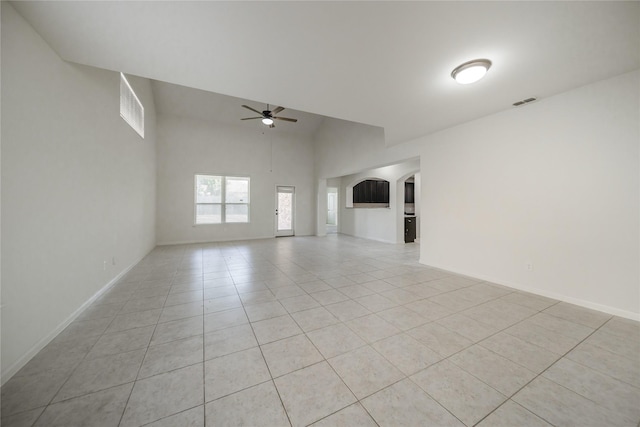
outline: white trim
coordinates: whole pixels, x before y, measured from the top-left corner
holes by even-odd
[[[15,362],[1,373],[1,384],[3,385],[8,381],[60,333],[72,322],[82,314],[85,310],[111,287],[115,284],[153,250],[153,247],[149,252],[136,261],[120,273],[99,290],[53,330],[34,345]]]
[[[343,235],[352,237],[365,240],[369,240],[377,242],[385,243],[395,245],[400,243],[404,244],[404,242],[405,241],[399,242],[388,240],[381,239],[373,237],[365,237],[353,234],[346,233],[344,232],[338,232],[338,234],[343,234]]]
[[[214,240],[210,239],[198,240],[186,240],[176,241],[158,242],[156,246],[170,246],[175,245],[196,244],[219,243],[225,242],[240,241],[248,241],[255,240],[272,239],[276,237],[273,234],[268,236],[245,237],[241,238],[235,237],[222,238]]]
[[[459,271],[450,267],[429,265],[420,258],[419,263],[426,266],[453,273],[465,275],[474,278],[490,282],[518,290],[558,300],[586,308],[637,321],[640,321],[640,313],[636,313],[601,304],[548,291],[540,289],[521,285],[521,284],[503,280],[483,275],[475,274],[463,271]]]
[[[175,245],[198,244],[217,243],[221,243],[237,241],[241,242],[244,241],[259,240],[270,239],[274,239],[277,237],[274,235],[267,236],[245,237],[234,237],[222,238],[214,240],[211,239],[197,240],[167,241],[168,242],[158,242],[156,246],[170,246]],[[296,234],[295,238],[296,237],[304,237],[315,236],[315,234]]]

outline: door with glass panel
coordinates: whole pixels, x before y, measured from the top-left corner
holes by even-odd
[[[276,236],[294,236],[295,212],[295,188],[291,186],[278,186],[276,193]]]
[[[338,204],[338,188],[328,187],[327,190],[327,218],[326,225],[337,226],[337,222],[338,220],[337,216]]]

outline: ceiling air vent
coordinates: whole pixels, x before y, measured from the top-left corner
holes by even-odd
[[[513,103],[513,106],[519,106],[533,102],[537,100],[537,98],[536,97],[532,97]]]

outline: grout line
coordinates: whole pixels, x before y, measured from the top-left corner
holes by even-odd
[[[152,340],[154,335],[157,328],[158,323],[162,315],[162,311],[164,311],[164,302],[163,307],[154,326],[154,327],[146,347],[145,350],[144,355],[136,373],[133,385],[123,408],[118,425],[119,427],[124,419],[124,415],[128,406],[129,406],[129,402],[138,379],[141,369],[144,364]],[[174,280],[177,272],[177,269],[173,276],[171,282]],[[166,298],[165,296],[165,304],[168,297],[168,293]]]
[[[202,318],[202,396],[203,426],[206,426],[207,417],[206,404],[206,376],[205,361],[206,363],[205,354],[206,349],[205,338],[205,326],[204,303],[204,255],[202,258],[202,279],[202,311],[203,309]]]
[[[245,304],[241,297],[238,288],[240,285],[253,282],[237,283],[234,278],[233,271],[241,273],[243,272],[247,274],[238,274],[237,277],[245,277],[266,275],[267,279],[258,281],[263,283],[267,289],[275,298],[273,301],[277,302],[282,306],[281,301],[287,298],[279,298],[275,297],[274,289],[280,288],[279,285],[273,287],[269,286],[268,282],[276,283],[284,279],[292,281],[291,285],[298,286],[304,293],[299,296],[305,295],[313,297],[312,293],[301,287],[293,278],[297,274],[289,274],[285,271],[292,268],[284,269],[280,268],[279,265],[294,265],[302,270],[298,274],[309,274],[315,277],[315,280],[325,281],[326,280],[330,281],[334,277],[344,277],[348,274],[344,272],[345,268],[355,268],[354,266],[344,267],[344,264],[350,264],[356,261],[357,258],[346,257],[348,258],[341,258],[341,253],[327,253],[328,248],[323,246],[322,248],[313,250],[303,254],[297,253],[297,260],[303,259],[308,261],[308,263],[292,262],[290,257],[286,257],[281,264],[275,264],[273,258],[266,256],[269,252],[261,248],[254,251],[245,249],[243,250],[243,245],[239,243],[232,243],[228,245],[216,245],[216,253],[212,255],[217,259],[224,261],[226,267],[226,271],[235,289],[235,294],[240,300],[240,305],[243,309],[246,318],[251,329],[258,348],[261,353],[263,362],[267,368],[272,385],[276,390],[282,407],[290,423],[292,423],[279,391],[275,384],[275,379],[267,362],[262,348],[264,344],[260,344],[257,338],[253,324],[250,320],[246,309],[249,304]],[[186,247],[181,250],[180,262],[176,264],[171,260],[175,258],[167,255],[163,257],[163,261],[158,261],[151,266],[150,270],[146,274],[146,278],[154,270],[154,266],[160,266],[168,263],[174,267],[170,284],[169,292],[165,295],[162,310],[170,306],[166,305],[168,299],[171,294],[171,288],[176,285],[172,284],[177,276],[186,277],[195,269],[189,267],[193,264],[189,262],[196,252],[200,258],[200,270],[202,298],[202,362],[198,362],[193,364],[173,369],[153,375],[146,378],[150,378],[180,369],[202,363],[203,385],[202,389],[203,397],[203,410],[206,423],[206,420],[206,375],[204,367],[207,361],[205,358],[205,351],[206,347],[205,342],[205,307],[204,288],[204,271],[206,263],[205,260],[205,245],[200,245],[196,248],[189,248],[189,251]],[[410,376],[401,371],[403,376],[402,378],[374,392],[369,395],[359,399],[336,371],[328,360],[308,336],[308,332],[301,328],[299,323],[294,317],[292,313],[285,309],[286,313],[281,316],[287,315],[300,328],[301,333],[293,336],[303,335],[311,343],[322,358],[322,360],[312,364],[281,375],[278,378],[323,362],[329,365],[334,373],[356,398],[356,402],[339,409],[331,414],[327,415],[320,419],[326,418],[348,407],[355,405],[356,403],[360,404],[373,420],[377,423],[373,417],[362,404],[363,400],[406,379],[412,381]],[[400,286],[386,281],[404,275],[414,275],[420,272],[418,268],[424,266],[404,263],[399,263],[396,256],[391,261],[392,265],[387,265],[381,269],[372,271],[379,271],[392,270],[397,273],[393,276],[387,277],[383,279],[378,279],[370,275],[365,271],[357,274],[367,274],[376,280],[382,281],[394,287],[394,290],[401,290],[407,292],[414,293],[405,289],[406,287],[424,284],[429,287],[429,282],[445,279],[449,277],[458,276],[453,273],[440,277],[416,283],[412,283]],[[97,339],[85,354],[83,358],[75,365],[62,385],[56,392],[37,418],[39,419],[56,396],[68,381],[78,368],[79,365],[85,361],[87,357],[102,337],[107,334],[107,331],[111,326],[117,317],[122,314],[127,314],[122,312],[129,301],[136,299],[137,292],[141,289],[140,286],[146,280],[142,279],[130,283],[135,284],[134,291],[132,298],[123,303],[115,315],[108,323],[106,329],[99,335]],[[576,344],[569,350],[544,369],[528,382],[506,398],[504,402],[480,420],[478,423],[485,419],[513,398],[518,393],[528,385],[546,372],[559,361],[565,357],[578,346],[584,342],[603,327],[608,322],[605,322]],[[465,348],[428,366],[431,366],[444,360],[447,360],[454,355],[466,350],[471,346],[478,345],[483,341],[502,332],[509,334],[506,330],[523,322],[551,307],[559,303],[559,301],[542,310],[538,310],[529,316],[501,329],[479,341],[471,340],[473,343]],[[139,375],[146,359],[151,343],[153,337],[159,324],[159,320],[163,312],[161,312],[154,326],[152,334],[146,347],[144,355],[139,367],[130,392],[121,414],[119,423],[122,423],[123,418],[131,396],[136,383],[140,380]],[[475,307],[499,300],[507,295],[518,292],[515,290],[508,293],[497,296],[466,308],[462,310],[458,310],[450,314],[431,320],[420,325],[418,327],[428,324],[436,323],[440,320],[452,315],[461,314],[470,309]],[[395,307],[400,307],[407,308],[406,306],[416,301],[421,301],[428,300],[433,296],[451,293],[470,288],[476,285],[483,283],[492,284],[489,282],[482,281],[474,283],[452,290],[425,297],[416,294],[417,300],[403,304],[399,304]],[[408,331],[403,329],[389,337],[385,337],[370,343],[363,338],[365,344],[349,351],[352,351],[365,346],[370,347],[385,360],[396,369],[400,370],[384,356],[373,347],[373,343],[395,336],[407,334]],[[352,332],[358,336],[361,336],[346,324],[353,318],[346,321],[338,319],[338,324],[324,326],[323,328],[340,324],[345,326]],[[255,386],[268,382],[264,381],[226,395],[234,394]],[[455,417],[451,412],[421,388],[422,390],[440,406]],[[487,350],[514,363],[523,366],[513,361],[507,357],[501,355],[490,349],[483,347]],[[379,259],[373,250],[371,254],[367,253],[367,258],[372,260]],[[310,310],[322,307],[326,310],[326,305],[321,303],[319,307],[313,307],[303,310],[294,312],[296,313]],[[230,307],[213,313],[219,313],[235,309],[240,307]],[[342,294],[339,287],[327,284],[332,290],[336,290]],[[198,335],[193,335],[188,337],[184,337],[169,341],[170,342],[191,338]],[[121,331],[116,331],[115,333],[130,331],[139,328],[132,328]],[[345,301],[353,301],[357,303],[356,298],[352,298],[345,294],[349,298]],[[122,384],[115,385],[98,391],[102,391],[110,388],[122,386]],[[65,400],[81,397],[95,392],[87,393],[80,396],[76,396]],[[328,275],[326,274],[335,269],[336,275]],[[443,325],[439,325],[453,332],[458,332]],[[186,409],[176,413],[181,413],[201,405],[197,405],[192,408]],[[292,337],[285,337],[272,342],[281,341]],[[470,373],[469,374],[485,384],[485,382]],[[379,295],[383,297],[379,292],[374,292],[370,295]],[[575,393],[580,394],[560,384],[559,385]],[[190,316],[186,318],[172,320],[177,321],[197,316]],[[241,325],[233,325],[220,330],[222,330]],[[352,285],[363,286],[363,283],[355,283]],[[418,270],[412,271],[401,272],[405,269]],[[226,396],[220,396],[210,402],[212,402]],[[430,348],[420,341],[416,339],[421,345]],[[529,344],[545,349],[532,343],[525,341]],[[322,258],[320,263],[317,260],[318,256]],[[450,312],[452,310],[444,306],[442,306]],[[260,320],[267,320],[275,317],[270,317]],[[325,279],[322,279],[316,274],[320,274]],[[371,312],[375,315],[378,315],[379,312]],[[309,332],[317,331],[322,328],[319,328]],[[429,367],[426,367],[417,372],[419,372]],[[234,267],[231,271],[228,267]],[[166,417],[172,416],[176,414],[171,414]],[[185,274],[179,275],[181,271]],[[134,311],[133,313],[137,313],[141,311]],[[465,373],[467,371],[460,367]],[[402,255],[398,253],[398,258]],[[521,405],[526,410],[533,413]],[[533,414],[541,418],[538,414]],[[181,267],[187,267],[182,270]],[[520,305],[521,304],[513,303],[512,304]],[[548,328],[540,327],[546,330]],[[133,352],[138,350],[129,350]],[[434,304],[439,304],[431,301]],[[348,352],[340,354],[347,354]],[[571,321],[566,319],[562,320]],[[551,332],[558,333],[550,330]],[[516,404],[519,403],[512,401]],[[304,268],[302,265],[306,265]],[[163,324],[168,322],[162,322]]]
[[[240,302],[252,332],[257,345],[262,357],[263,362],[267,369],[270,377],[270,381],[277,394],[280,401],[281,407],[286,416],[288,421],[291,426],[293,425],[290,418],[289,414],[285,406],[280,393],[275,383],[273,375],[264,355],[263,349],[258,339],[253,326],[253,322],[251,322],[246,309],[244,301],[243,302],[241,298],[236,285],[234,284],[236,288],[236,293],[238,294],[238,298],[240,298]],[[258,385],[259,384],[255,384],[251,387]]]
[[[120,308],[114,317],[110,320],[105,329],[99,336],[82,358],[73,368],[70,372],[65,380],[53,395],[46,405],[45,405],[43,410],[33,423],[35,424],[40,419],[49,406],[53,404],[53,401],[63,388],[68,382],[81,364],[87,359],[87,357],[91,352],[98,342],[106,332],[126,303],[124,303]],[[84,393],[84,394],[77,396],[72,397],[68,399],[61,400],[61,402],[70,399],[84,396],[91,393]],[[117,282],[112,285],[113,288],[117,283]],[[92,306],[86,307],[88,308]],[[86,338],[90,338],[90,336]],[[66,326],[69,327],[70,325]]]
[[[550,365],[539,373],[533,378],[513,393],[506,398],[508,399],[480,420],[478,423],[486,418],[494,412],[500,407],[504,405],[505,402],[512,400],[512,398],[539,377],[543,376],[543,374],[561,360],[565,358],[568,354],[594,334],[603,326],[606,322],[596,329],[595,329],[588,335],[583,339],[576,344],[550,364]],[[562,387],[587,399],[593,402],[593,401],[583,396],[579,393],[568,388],[561,384],[559,384],[552,380],[549,380]],[[543,312],[546,308],[537,313],[524,319],[516,324],[522,323],[524,321],[538,314]],[[551,422],[545,419],[540,415],[529,411],[549,424],[553,425]],[[559,354],[551,351],[543,348],[544,350],[548,351],[553,354]],[[596,401],[594,403],[601,407]],[[509,359],[504,356],[500,356],[509,360]],[[529,409],[521,405],[524,408],[528,410]],[[515,401],[513,402],[519,404],[519,403]],[[536,345],[532,343],[528,344]],[[515,337],[519,339],[521,338]],[[483,380],[478,379],[481,381]],[[542,328],[545,329],[547,328]],[[554,331],[549,331],[552,332]],[[527,342],[529,341],[524,341]]]

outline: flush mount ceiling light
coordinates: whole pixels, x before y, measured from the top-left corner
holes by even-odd
[[[461,84],[468,84],[476,82],[484,76],[492,64],[490,60],[486,59],[478,59],[466,62],[465,62],[454,69],[451,74],[452,78]]]

